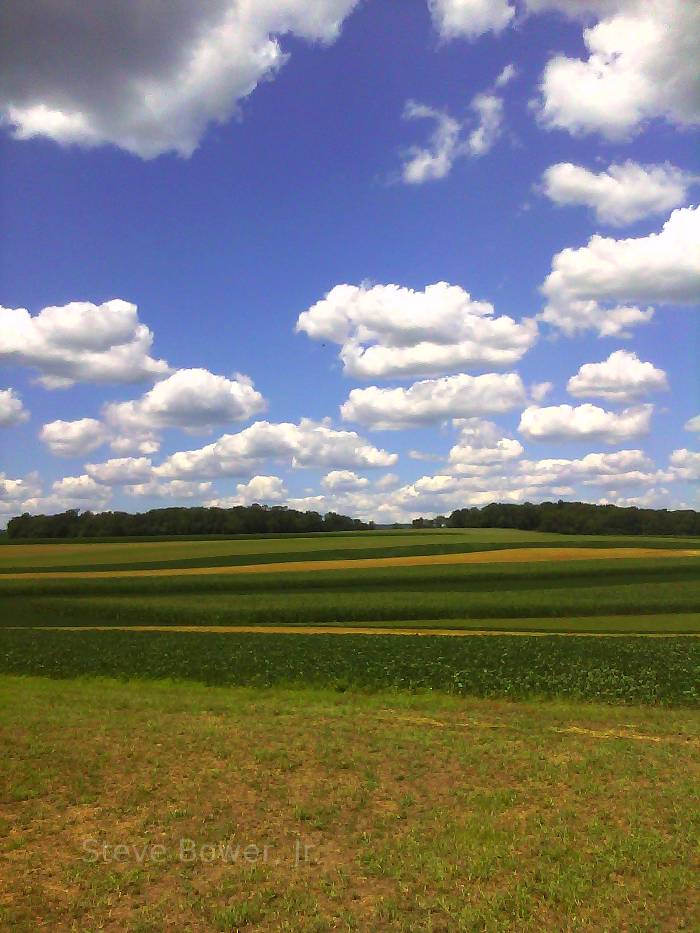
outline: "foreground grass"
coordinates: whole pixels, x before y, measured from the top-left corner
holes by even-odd
[[[10,930],[164,930],[397,931],[694,930],[700,922],[698,838],[700,831],[700,722],[693,712],[555,704],[525,704],[397,694],[366,696],[309,690],[207,688],[191,684],[1,677],[0,685],[2,864],[0,927]]]
[[[615,638],[503,635],[450,638],[426,635],[422,636],[249,633],[176,631],[80,630],[76,631],[23,629],[0,631],[0,673],[43,675],[65,678],[87,675],[191,680],[207,684],[247,686],[312,685],[324,688],[378,691],[389,689],[434,690],[463,695],[518,698],[539,697],[571,698],[616,703],[642,703],[675,706],[700,706],[700,639],[691,637],[657,638],[622,636]]]

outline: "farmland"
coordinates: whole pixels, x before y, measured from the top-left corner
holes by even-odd
[[[21,543],[0,547],[0,724],[6,767],[2,787],[4,841],[0,926],[14,929],[215,930],[390,930],[693,929],[700,914],[695,888],[700,778],[700,550],[697,539],[575,537],[492,528],[182,540]],[[180,857],[183,838],[200,851],[240,852],[233,860]],[[276,857],[245,860],[238,844],[268,847]],[[302,866],[293,862],[301,846],[314,853]]]

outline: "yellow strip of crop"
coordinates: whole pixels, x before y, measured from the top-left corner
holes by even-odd
[[[246,565],[122,570],[58,571],[43,572],[31,571],[0,575],[0,579],[39,579],[98,578],[244,574],[322,571],[419,566],[462,565],[492,563],[517,563],[589,560],[673,557],[700,557],[700,550],[672,550],[636,547],[620,548],[552,547],[534,548],[529,547],[464,553],[375,558],[278,562]]]

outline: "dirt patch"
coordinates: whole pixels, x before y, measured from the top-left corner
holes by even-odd
[[[497,563],[531,563],[562,561],[672,557],[700,557],[700,550],[670,550],[638,547],[618,548],[557,547],[537,548],[528,547],[476,552],[395,557],[330,560],[296,561],[216,567],[171,568],[107,571],[76,571],[28,572],[3,574],[0,579],[29,579],[98,578],[158,576],[217,575],[322,571],[357,569],[379,569],[391,567],[428,566]]]

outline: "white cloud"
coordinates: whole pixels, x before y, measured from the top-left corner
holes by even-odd
[[[85,467],[86,473],[97,482],[108,486],[143,483],[152,478],[153,468],[151,460],[145,457],[133,458],[114,458],[101,463],[87,463]]]
[[[49,306],[33,317],[26,309],[0,308],[0,362],[21,365],[38,371],[40,382],[49,389],[68,387],[77,382],[100,383],[133,383],[159,378],[170,372],[167,363],[149,356],[154,334],[138,320],[137,306],[119,298],[97,305],[87,302],[72,302],[63,306]]]
[[[417,382],[408,388],[381,388],[374,386],[363,389],[353,389],[341,407],[341,414],[344,420],[356,421],[376,429],[393,430],[428,425],[450,418],[468,418],[479,415],[509,411],[525,402],[525,391],[520,377],[515,373],[503,374],[490,373],[475,377],[464,374]]]
[[[148,433],[144,435],[118,435],[111,438],[109,442],[111,447],[114,452],[124,455],[133,453],[137,453],[143,455],[150,455],[156,453],[160,447],[160,441],[153,435]]]
[[[672,454],[670,460],[670,466],[677,477],[684,480],[693,481],[700,481],[700,452],[695,452],[684,449],[677,449]]]
[[[626,409],[618,413],[607,411],[591,404],[585,404],[575,407],[563,405],[540,408],[533,406],[528,407],[522,414],[519,427],[520,432],[530,440],[578,440],[599,439],[611,444],[616,443],[648,433],[653,406],[645,405]]]
[[[41,429],[39,439],[47,446],[53,455],[63,457],[73,457],[85,455],[105,443],[108,439],[108,433],[101,421],[91,418],[85,418],[73,421],[58,420],[45,424]]]
[[[536,383],[530,386],[530,395],[533,400],[538,403],[544,400],[554,387],[552,381],[544,381],[546,382]]]
[[[532,461],[523,460],[519,463],[515,481],[530,486],[546,486],[550,488],[564,484],[581,483],[585,486],[622,487],[655,483],[661,480],[666,481],[672,478],[668,473],[656,470],[650,458],[640,450],[631,449],[608,453],[592,452],[578,459],[555,459],[551,458]]]
[[[346,374],[366,379],[402,376],[436,375],[469,367],[507,367],[520,360],[537,339],[537,324],[528,317],[519,322],[508,316],[495,316],[493,304],[475,300],[461,287],[440,282],[418,291],[396,285],[355,286],[346,284],[334,287],[325,297],[299,316],[296,329],[307,334],[311,339],[333,342],[341,346],[340,355]]]
[[[209,123],[224,123],[235,111],[238,102],[249,95],[263,79],[273,77],[288,58],[276,37],[286,34],[312,42],[331,43],[337,38],[343,21],[358,0],[205,0],[196,4],[188,0],[154,3],[143,0],[93,0],[88,4],[62,0],[38,0],[32,3],[12,2],[3,6],[2,33],[9,38],[4,44],[0,112],[19,140],[41,135],[62,144],[93,146],[111,143],[146,159],[171,151],[187,157],[197,147]]]
[[[396,455],[374,447],[354,432],[333,430],[328,424],[302,419],[300,424],[257,422],[237,434],[222,435],[216,442],[195,450],[177,452],[166,459],[164,463],[154,469],[156,476],[178,478],[250,475],[264,460],[287,461],[295,468],[325,468],[329,469],[380,468],[394,465],[398,459]]]
[[[443,111],[409,100],[405,105],[403,117],[407,119],[428,119],[434,121],[435,126],[427,147],[412,146],[407,150],[406,159],[402,167],[402,180],[408,184],[421,184],[427,181],[445,178],[451,170],[454,162],[462,153],[462,146],[460,141],[461,123]]]
[[[321,481],[321,485],[327,490],[331,492],[341,492],[352,491],[364,488],[370,484],[367,478],[358,476],[354,471],[346,470],[334,470],[326,474]]]
[[[589,54],[584,60],[557,55],[548,62],[541,81],[540,117],[544,125],[578,134],[598,132],[613,140],[624,139],[637,132],[652,118],[661,118],[681,127],[700,124],[700,59],[697,46],[700,33],[700,5],[692,0],[620,0],[566,3],[561,0],[527,0],[530,9],[554,8],[574,16],[584,13],[592,14],[599,21],[583,30],[583,39]]]
[[[507,0],[429,0],[429,6],[435,27],[443,38],[450,39],[460,37],[475,39],[488,32],[499,33],[510,24],[515,14],[515,10]]]
[[[161,482],[152,479],[142,483],[126,485],[122,488],[126,495],[137,497],[152,497],[175,500],[200,498],[211,491],[212,482],[191,482],[179,480],[173,480],[166,482]]]
[[[612,352],[606,360],[599,363],[588,363],[581,366],[577,374],[568,379],[567,389],[570,394],[579,398],[596,397],[618,402],[632,402],[656,392],[668,390],[668,383],[666,373],[649,362],[641,362],[635,353],[623,350]]]
[[[524,452],[523,447],[517,440],[502,436],[502,432],[494,423],[475,418],[461,422],[461,433],[457,444],[450,450],[448,461],[450,469],[456,473],[469,474],[478,474],[501,467],[508,462],[518,459]]]
[[[493,85],[497,88],[501,88],[504,87],[517,77],[518,72],[514,64],[509,62],[502,70],[496,79]]]
[[[4,472],[0,472],[0,512],[17,511],[17,503],[40,494],[41,489],[37,473],[32,473],[23,478],[10,478]]]
[[[486,154],[495,144],[502,132],[503,116],[503,99],[492,91],[475,94],[469,106],[477,123],[470,132],[466,132],[475,120],[460,121],[444,111],[410,100],[406,103],[403,115],[405,119],[428,119],[434,121],[434,128],[427,146],[411,146],[406,151],[401,176],[404,183],[414,185],[445,178],[450,172],[456,160],[465,157],[477,158]],[[513,66],[506,66],[496,80],[494,87],[501,87],[508,83],[514,73],[508,70]]]
[[[24,406],[20,396],[11,388],[3,390],[0,390],[0,427],[5,427],[15,425],[28,420],[31,415]]]
[[[625,496],[621,495],[615,491],[609,491],[607,496],[598,500],[599,505],[613,504],[622,507],[653,508],[669,508],[669,489],[661,487],[660,488],[652,488],[639,495],[631,496]]]
[[[621,164],[611,164],[607,170],[595,173],[582,166],[564,162],[550,166],[543,174],[543,192],[558,206],[586,206],[594,210],[597,221],[615,226],[624,226],[655,214],[663,214],[685,203],[690,185],[699,179],[668,163],[653,165],[641,165],[629,160]]]
[[[685,427],[684,425],[686,431],[700,432],[700,415],[697,415],[686,422]]]
[[[445,458],[436,454],[415,449],[408,450],[408,457],[412,460],[418,461],[435,462],[443,460]]]
[[[644,237],[617,240],[596,235],[590,238],[588,245],[579,249],[565,249],[554,256],[551,271],[541,288],[548,301],[541,318],[570,335],[582,330],[593,329],[605,336],[622,335],[628,326],[649,321],[654,308],[641,309],[637,304],[696,304],[700,302],[700,207],[675,209],[660,232]]]
[[[288,493],[281,478],[271,475],[255,475],[246,483],[238,483],[236,487],[237,495],[227,500],[219,500],[228,502],[226,507],[237,505],[249,505],[254,503],[265,504],[272,502],[279,502],[287,498]]]
[[[469,134],[467,142],[469,153],[475,157],[484,155],[492,148],[502,132],[503,112],[503,99],[497,95],[490,93],[483,93],[475,96],[471,105],[478,118],[478,126]]]
[[[231,380],[203,369],[182,369],[159,382],[138,400],[110,404],[105,407],[104,418],[118,436],[129,438],[148,438],[164,428],[177,427],[193,432],[206,431],[217,425],[244,420],[265,409],[266,403],[249,378],[240,374]]]
[[[391,489],[398,485],[400,482],[400,478],[397,474],[389,472],[375,481],[373,489],[381,491]]]
[[[111,491],[109,487],[100,484],[88,475],[84,474],[79,476],[68,476],[56,481],[52,485],[52,489],[55,496],[68,501],[77,501],[88,500],[92,502],[100,502],[109,498]]]

